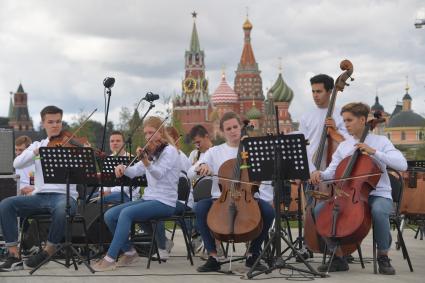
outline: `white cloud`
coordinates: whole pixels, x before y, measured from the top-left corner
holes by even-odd
[[[0,116],[6,116],[10,90],[15,91],[20,81],[29,95],[29,110],[37,125],[39,120],[38,113],[46,104],[55,104],[63,108],[70,118],[82,109],[87,112],[97,107],[96,119],[103,122],[103,94],[102,81],[107,76],[114,76],[117,81],[112,91],[110,120],[117,124],[121,106],[131,107],[149,90],[166,97],[180,91],[180,85],[184,72],[184,52],[189,46],[192,23],[190,12],[198,11],[197,27],[201,45],[206,55],[207,76],[210,80],[210,92],[214,91],[220,81],[221,69],[224,64],[228,81],[233,87],[234,73],[241,55],[243,40],[242,24],[245,20],[246,6],[249,6],[249,17],[253,25],[252,42],[256,59],[262,72],[264,90],[277,79],[278,57],[282,57],[284,78],[294,91],[295,95],[290,111],[296,120],[309,107],[314,107],[310,95],[309,78],[316,73],[328,73],[336,77],[340,73],[339,62],[346,57],[353,61],[355,81],[338,98],[337,104],[360,100],[372,105],[377,87],[383,105],[388,112],[392,111],[397,100],[401,99],[405,91],[405,76],[408,75],[414,110],[423,114],[425,107],[425,30],[414,29],[414,22],[425,10],[425,4],[421,0],[403,1],[340,1],[334,0],[312,1],[247,1],[239,0],[191,1],[87,0],[67,1],[63,0],[25,1],[2,0],[0,15]]]

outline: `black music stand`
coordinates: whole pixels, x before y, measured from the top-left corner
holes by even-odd
[[[242,141],[248,154],[248,158],[247,162],[250,181],[264,181],[273,180],[275,185],[274,189],[275,193],[274,203],[275,205],[275,230],[269,241],[266,244],[261,254],[246,275],[250,279],[263,273],[269,273],[274,270],[286,268],[318,276],[324,277],[324,275],[316,271],[302,256],[295,248],[290,241],[281,234],[281,212],[280,207],[283,182],[292,179],[296,179],[305,180],[309,179],[309,172],[305,137],[301,134],[296,134],[292,135],[283,135],[246,138]],[[295,255],[304,263],[308,270],[299,268],[286,263],[287,259],[283,259],[281,251],[281,240],[282,238]],[[272,263],[267,270],[253,273],[260,260],[273,243],[272,256]]]
[[[102,175],[102,185],[108,187],[121,186],[121,202],[123,202],[123,186],[129,186],[130,200],[132,200],[132,195],[133,187],[136,187],[146,185],[147,183],[145,176],[141,176],[133,178],[132,179],[126,176],[120,178],[116,178],[115,173],[115,167],[122,164],[127,166],[130,162],[130,157],[126,156],[108,156],[103,160]]]
[[[76,256],[92,273],[96,273],[87,262],[83,259],[79,253],[73,246],[71,240],[71,231],[70,227],[71,223],[70,200],[70,184],[76,184],[97,183],[97,177],[94,154],[92,148],[78,147],[41,147],[39,151],[43,173],[44,182],[52,184],[66,184],[66,208],[65,242],[51,255],[29,272],[32,274],[43,265],[48,262],[61,251],[65,251],[65,265],[68,269],[71,266],[70,261],[71,258],[75,269],[78,270],[75,258]]]

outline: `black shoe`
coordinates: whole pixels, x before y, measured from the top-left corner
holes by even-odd
[[[22,270],[23,268],[23,264],[22,260],[11,256],[7,258],[5,262],[3,262],[0,266],[0,272],[6,272],[11,271]]]
[[[39,253],[30,257],[25,261],[25,265],[31,268],[37,267],[40,263],[41,263],[49,256],[47,252],[43,250]]]
[[[253,256],[248,256],[245,262],[245,266],[249,268],[251,268],[255,265],[254,264],[258,257],[258,255],[251,255]],[[260,262],[262,261],[259,261],[253,270],[253,271],[257,271],[262,272],[267,270],[269,268]]]
[[[378,269],[378,270],[380,274],[389,275],[393,275],[396,273],[395,270],[390,263],[390,259],[386,255],[382,255],[377,258],[379,268]]]
[[[328,264],[323,264],[318,267],[318,271],[324,273],[322,272],[327,272],[329,267],[329,272],[335,272],[344,271],[348,271],[349,269],[348,263],[347,262],[344,258],[338,257],[334,257],[330,265],[330,268]]]
[[[222,268],[221,267],[219,263],[214,257],[210,256],[209,255],[208,259],[204,265],[198,267],[197,270],[199,272],[213,272],[218,271]]]
[[[350,255],[344,256],[344,259],[349,263],[353,263],[355,259],[354,258],[351,254]]]

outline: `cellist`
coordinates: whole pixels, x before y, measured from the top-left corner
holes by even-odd
[[[209,175],[217,175],[221,165],[228,160],[236,158],[241,137],[241,121],[238,115],[233,112],[226,112],[220,120],[220,127],[226,142],[220,145],[211,147],[200,159],[196,164],[189,169],[188,176],[193,176],[197,173],[202,176]],[[214,178],[211,193],[212,197],[208,199],[204,199],[198,202],[195,208],[197,227],[200,233],[209,256],[207,262],[203,265],[197,268],[197,272],[208,272],[220,270],[220,265],[217,259],[217,251],[214,239],[207,225],[207,215],[214,201],[221,196],[217,178]],[[260,254],[260,247],[266,236],[274,218],[274,211],[271,205],[263,200],[259,199],[258,201],[263,221],[263,226],[261,234],[255,239],[251,243],[245,265],[251,268]],[[258,264],[255,269],[262,272],[268,268],[262,264]]]
[[[389,139],[385,136],[368,133],[364,142],[359,144],[359,140],[366,126],[367,119],[370,109],[366,104],[360,103],[349,103],[342,108],[341,113],[344,122],[350,136],[345,141],[341,142],[332,157],[332,161],[324,171],[314,171],[311,175],[311,183],[317,184],[324,180],[332,179],[335,175],[335,171],[340,162],[346,157],[352,155],[354,151],[358,149],[364,154],[368,154],[376,163],[382,172],[378,183],[374,190],[370,191],[368,202],[371,209],[375,236],[377,244],[379,272],[383,274],[391,275],[395,274],[395,269],[391,266],[388,254],[391,244],[391,239],[389,217],[393,207],[391,192],[391,186],[386,167],[390,167],[396,170],[403,171],[407,169],[407,161],[400,151],[395,148]],[[335,256],[328,271],[345,271],[349,269],[348,264],[341,258]],[[322,203],[315,207],[314,213],[316,217],[320,210]],[[328,266],[323,265],[318,268],[319,271],[326,271]],[[330,239],[326,239],[329,246],[335,245]]]

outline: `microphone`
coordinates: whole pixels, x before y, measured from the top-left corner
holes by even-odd
[[[159,99],[159,95],[157,94],[155,94],[151,92],[147,92],[144,98],[142,99],[145,100],[149,102],[152,102]]]
[[[115,82],[115,78],[111,77],[106,77],[103,82],[104,87],[107,88],[111,88],[113,87]]]

